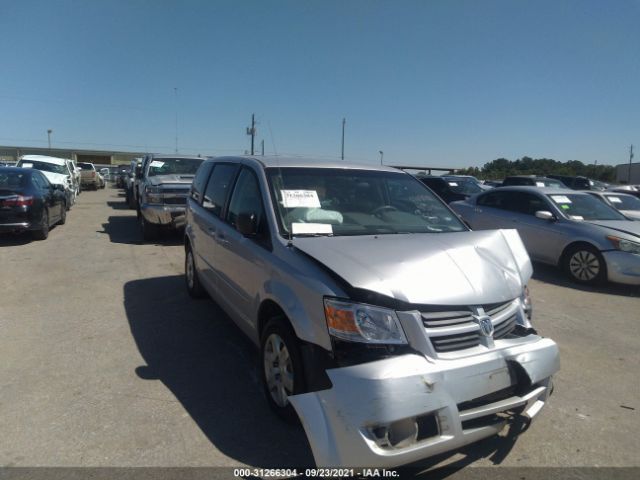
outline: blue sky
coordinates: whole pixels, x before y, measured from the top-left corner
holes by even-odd
[[[175,149],[175,117],[178,112],[178,147],[182,153],[222,154],[243,153],[250,145],[245,131],[254,112],[257,119],[257,144],[264,140],[266,153],[340,158],[341,120],[346,117],[345,156],[348,160],[377,163],[382,149],[386,164],[445,166],[478,166],[496,158],[542,157],[612,164],[628,162],[629,144],[640,145],[640,1],[539,0],[427,1],[326,0],[308,1],[144,1],[140,0],[66,1],[0,0],[0,145],[46,145],[48,128],[53,129],[52,146],[171,152]]]

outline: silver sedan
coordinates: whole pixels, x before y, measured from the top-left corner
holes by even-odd
[[[629,194],[605,191],[588,191],[589,194],[593,195],[622,213],[623,215],[632,220],[640,220],[640,199]]]
[[[504,187],[479,194],[465,201],[453,202],[450,206],[475,230],[503,228],[513,228],[517,229],[529,254],[533,260],[557,266],[564,270],[571,279],[579,283],[592,284],[608,281],[627,284],[640,285],[640,222],[630,221],[618,211],[587,193],[564,190],[540,189],[533,187]]]

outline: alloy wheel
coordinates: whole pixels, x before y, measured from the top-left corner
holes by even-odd
[[[592,281],[599,275],[601,267],[599,259],[591,252],[583,250],[579,250],[572,255],[569,261],[569,269],[572,275],[579,280],[584,281]]]
[[[268,390],[274,402],[280,407],[285,407],[289,404],[288,396],[294,393],[294,372],[291,357],[284,341],[278,334],[273,333],[266,339],[264,350],[264,359],[263,357],[265,376]]]

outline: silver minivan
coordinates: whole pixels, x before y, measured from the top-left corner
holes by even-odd
[[[533,419],[545,404],[552,390],[552,377],[559,369],[558,345],[538,334],[532,323],[527,285],[532,273],[530,260],[516,230],[471,232],[449,208],[413,176],[388,167],[284,158],[221,157],[205,161],[197,171],[188,200],[185,234],[185,273],[187,289],[193,298],[209,294],[260,348],[260,373],[269,405],[286,420],[301,419],[317,465],[393,467],[409,463],[497,434],[509,421]]]

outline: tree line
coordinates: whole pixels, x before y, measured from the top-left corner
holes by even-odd
[[[535,159],[525,156],[514,161],[503,158],[496,159],[485,164],[481,168],[473,167],[457,170],[456,174],[467,175],[472,175],[484,180],[499,180],[511,175],[539,175],[543,176],[551,174],[577,176],[583,176],[606,182],[612,182],[615,178],[615,167],[606,165],[585,164],[578,160],[573,160],[562,162],[546,158]]]

